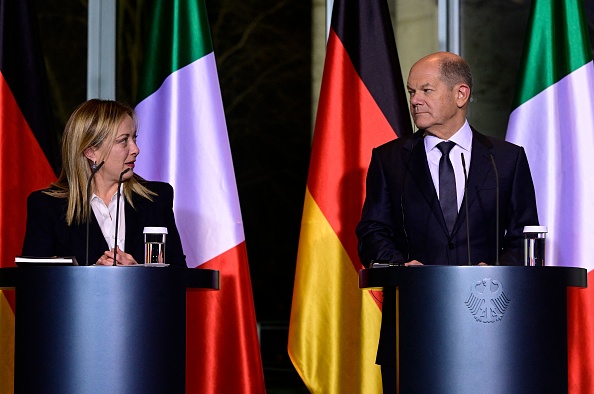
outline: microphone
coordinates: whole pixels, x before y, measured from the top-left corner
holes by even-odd
[[[495,264],[496,266],[500,265],[499,260],[499,193],[499,187],[498,172],[496,164],[492,153],[490,153],[490,157],[493,169],[495,174],[496,186],[496,247]]]
[[[119,222],[120,214],[119,216],[120,200],[120,194],[121,196],[120,190],[122,182],[123,175],[130,171],[132,168],[128,168],[121,172],[119,178],[117,190],[117,195],[116,199],[117,203],[116,208],[116,219],[115,230],[114,251],[114,255],[113,260],[114,258],[113,266],[117,266],[117,254],[118,234]]]
[[[406,178],[412,154],[413,154],[414,150],[418,143],[419,142],[412,139],[406,142],[413,146],[411,146],[410,152],[405,165],[403,178],[401,191],[400,196],[400,204],[402,219],[403,230],[405,237],[407,251],[407,256],[406,261],[410,261],[410,249],[408,235],[406,230],[405,219],[405,211],[404,207],[403,198],[405,187]],[[404,263],[400,264],[398,265],[403,265]]]
[[[467,190],[468,184],[468,179],[466,167],[465,160],[463,152],[461,152],[461,158],[464,175],[464,191],[465,211],[466,217],[465,222],[466,226],[467,244],[468,265],[471,266],[470,243],[469,222],[468,199]]]
[[[92,211],[91,202],[90,191],[92,180],[97,172],[98,172],[103,165],[104,165],[105,161],[101,161],[101,163],[93,169],[87,183],[86,193],[88,208],[88,212],[86,224],[86,258],[85,263],[88,267],[89,261],[88,257],[89,253],[89,225],[91,218]]]

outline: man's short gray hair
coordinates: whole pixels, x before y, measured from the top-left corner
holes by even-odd
[[[468,63],[462,58],[458,57],[454,58],[448,57],[442,60],[440,66],[440,75],[442,80],[447,84],[450,89],[454,87],[456,84],[463,83],[467,84],[472,92],[473,84],[472,75]]]

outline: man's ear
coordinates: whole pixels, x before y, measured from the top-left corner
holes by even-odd
[[[464,84],[458,84],[456,87],[456,99],[458,107],[461,108],[468,104],[470,100],[470,89],[468,85]]]

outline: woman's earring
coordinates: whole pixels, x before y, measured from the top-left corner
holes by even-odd
[[[96,161],[94,161],[91,165],[91,170],[93,171],[97,168]]]

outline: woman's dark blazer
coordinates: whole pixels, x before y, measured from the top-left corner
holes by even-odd
[[[86,265],[86,223],[68,226],[66,222],[67,200],[50,196],[40,190],[32,193],[28,198],[26,232],[22,252],[23,256],[49,257],[54,256],[75,256],[79,265]],[[157,194],[151,201],[136,194],[132,197],[134,204],[133,208],[126,200],[125,207],[126,232],[125,237],[125,252],[131,254],[138,263],[144,263],[144,246],[143,227],[167,227],[168,233],[166,240],[166,262],[173,265],[185,267],[186,262],[182,247],[179,233],[176,226],[173,210],[173,187],[167,183],[142,181],[143,185]],[[91,218],[89,226],[89,249],[88,264],[93,265],[104,252],[109,249],[94,214]]]

